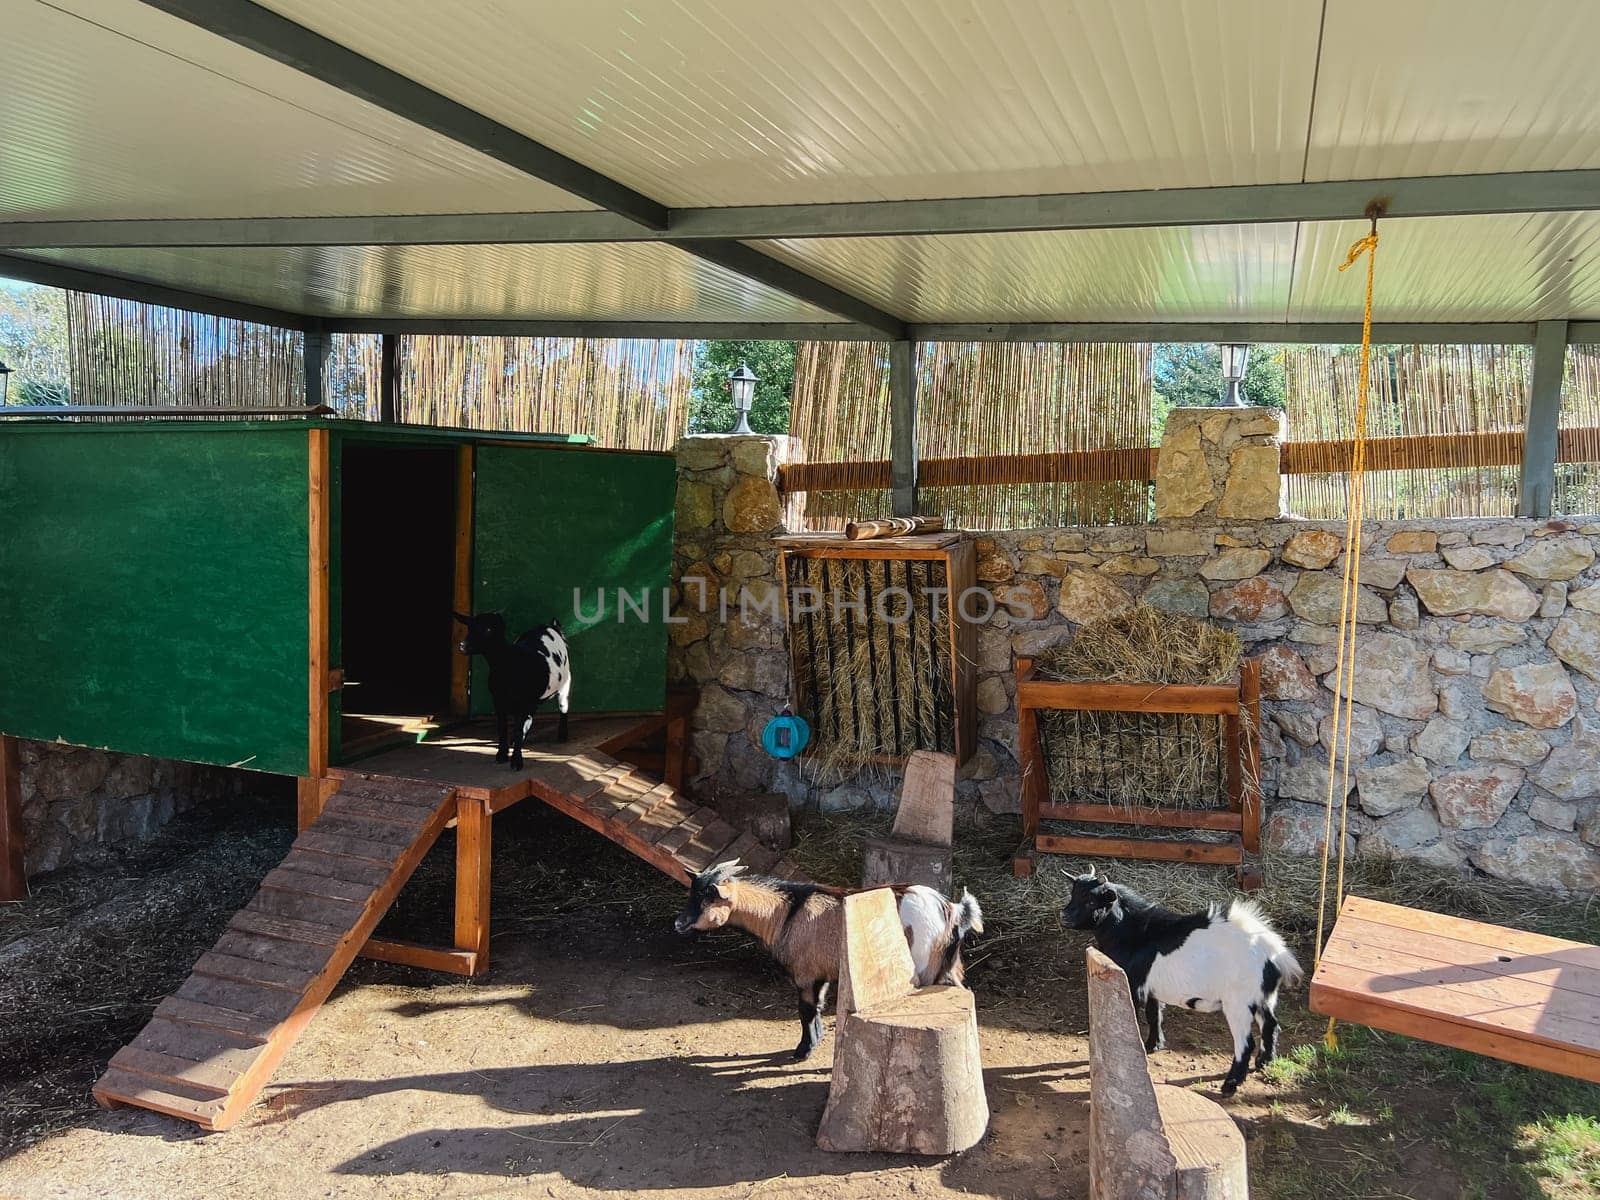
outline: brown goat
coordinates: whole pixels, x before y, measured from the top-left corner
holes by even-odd
[[[798,991],[801,1038],[794,1053],[796,1062],[807,1058],[824,1035],[821,1014],[829,985],[837,981],[843,940],[843,889],[760,876],[739,878],[744,868],[732,862],[717,865],[693,877],[687,904],[674,921],[680,935],[731,926],[754,935],[789,974]],[[929,887],[912,886],[898,889],[900,914],[911,949],[919,986],[936,982],[963,983],[960,945],[968,932],[982,932],[982,915],[976,900],[966,891],[959,902],[951,902]]]

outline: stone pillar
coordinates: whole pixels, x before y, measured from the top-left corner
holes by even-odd
[[[1283,428],[1283,413],[1264,407],[1231,408],[1175,408],[1168,413],[1158,460],[1155,495],[1156,520],[1272,520],[1282,516],[1282,479],[1279,467],[1279,449]]]
[[[678,468],[674,562],[675,609],[669,631],[668,681],[693,683],[700,699],[692,718],[692,752],[700,764],[691,782],[694,792],[707,799],[773,790],[775,763],[759,745],[761,729],[785,704],[788,684],[773,535],[783,531],[783,504],[777,485],[779,467],[802,459],[800,440],[785,435],[688,435],[675,446]]]

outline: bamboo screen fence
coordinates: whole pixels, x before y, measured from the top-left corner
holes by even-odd
[[[1369,439],[1365,513],[1372,519],[1486,516],[1507,516],[1515,514],[1531,359],[1531,348],[1520,346],[1409,345],[1373,347],[1366,433]],[[1360,355],[1355,347],[1291,346],[1284,355],[1287,432],[1283,455],[1290,514],[1323,520],[1345,516],[1350,437],[1354,434]],[[1418,439],[1404,443],[1381,439]]]
[[[1569,346],[1562,399],[1552,511],[1562,515],[1600,515],[1600,344]]]
[[[682,340],[636,340],[506,337],[406,336],[400,341],[400,421],[411,423],[508,431],[553,431],[591,434],[601,446],[646,450],[669,450],[686,423],[693,368],[694,342]]]
[[[380,417],[381,391],[381,337],[376,334],[335,334],[329,339],[330,347],[324,374],[325,401],[342,417],[377,421]]]
[[[1151,433],[1150,345],[1123,344],[995,343],[924,343],[916,358],[920,499],[923,510],[968,528],[1003,528],[1080,523],[1141,523],[1148,519]],[[869,343],[801,343],[797,356],[790,429],[802,441],[808,460],[805,467],[785,473],[792,526],[819,529],[840,527],[847,518],[885,516],[889,509],[888,349]]]
[[[69,379],[73,403],[88,405],[150,405],[199,408],[236,406],[291,406],[304,405],[303,336],[296,331],[78,292],[67,293]]]

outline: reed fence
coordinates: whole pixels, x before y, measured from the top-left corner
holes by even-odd
[[[916,355],[920,497],[924,511],[943,514],[953,525],[994,528],[1081,523],[1139,523],[1147,519],[1151,426],[1149,346],[1125,344],[924,343]],[[803,343],[797,357],[790,430],[800,438],[810,461],[786,469],[783,479],[793,528],[835,529],[851,518],[888,515],[889,503],[888,358],[886,348],[866,343]]]
[[[280,328],[79,292],[67,293],[68,366],[73,404],[96,406],[143,405],[188,408],[213,408],[239,406],[297,406],[305,404],[302,333]]]

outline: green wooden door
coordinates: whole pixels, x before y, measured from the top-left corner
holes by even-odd
[[[0,426],[0,732],[177,759],[303,774],[308,759],[308,445],[305,427],[265,423],[254,426]]]
[[[474,605],[477,610],[504,612],[512,636],[558,617],[568,637],[573,667],[572,712],[658,710],[664,705],[667,641],[663,607],[670,582],[676,466],[670,455],[481,445],[475,454]],[[472,686],[473,712],[491,712],[482,660],[475,662]]]

